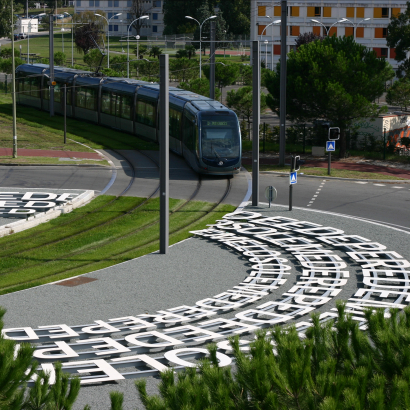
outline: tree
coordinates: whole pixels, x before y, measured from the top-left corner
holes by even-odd
[[[163,50],[158,46],[152,46],[149,52],[149,56],[152,57],[158,57],[159,60],[159,56],[162,54]]]
[[[245,35],[249,36],[250,29],[251,3],[249,0],[224,0],[219,2],[219,7],[228,27],[229,27],[229,32],[236,36],[241,35]]]
[[[400,13],[396,16],[392,16],[391,20],[387,28],[387,35],[386,39],[388,47],[395,48],[396,55],[395,60],[402,63],[398,67],[398,76],[402,75],[400,71],[404,71],[406,76],[410,76],[410,61],[407,55],[410,50],[410,2],[407,2],[407,9],[402,13]]]
[[[0,0],[0,38],[3,37],[11,37],[13,24],[12,23],[11,6],[9,0]],[[17,20],[17,18],[14,14],[14,24]]]
[[[187,58],[191,59],[191,57],[196,55],[196,50],[194,46],[190,45],[186,45],[184,49],[181,49],[176,52],[176,58]]]
[[[123,55],[116,55],[110,59],[110,68],[114,69],[117,72],[122,76],[126,75],[127,69],[127,56]]]
[[[12,49],[10,48],[4,48],[2,47],[0,51],[0,57],[4,59],[7,58],[11,58],[12,56]]]
[[[180,59],[171,60],[170,65],[170,73],[177,81],[181,82],[185,82],[198,76],[199,66],[198,62],[195,60],[190,60],[187,58],[178,58]]]
[[[226,99],[228,107],[233,108],[236,112],[238,116],[245,116],[248,123],[248,131],[250,136],[250,128],[251,120],[253,112],[253,101],[252,86],[246,86],[236,90],[232,90],[227,93],[227,99]],[[260,100],[260,110],[263,111],[267,108],[266,99],[266,95],[263,93],[261,93]]]
[[[88,53],[84,55],[83,59],[84,63],[88,65],[90,70],[95,70],[103,64],[103,62],[106,58],[106,56],[103,56],[100,50],[96,48],[88,51]]]
[[[394,82],[392,86],[388,91],[386,95],[386,102],[391,105],[398,106],[399,105],[400,109],[404,108],[405,112],[410,105],[410,79],[406,78],[398,80],[399,81]]]
[[[134,21],[142,16],[147,15],[148,11],[152,8],[150,4],[147,4],[147,1],[143,0],[132,0],[130,10],[131,18],[128,23],[130,24],[133,23],[132,27],[136,30],[136,34],[139,35],[140,33],[141,27],[147,22],[146,19],[140,19],[136,21]]]
[[[174,0],[170,1],[165,1],[163,5],[164,21],[165,28],[163,33],[166,35],[182,33],[193,33],[198,27],[197,23],[192,20],[186,19],[185,16],[190,16],[199,20],[198,10],[206,0]]]
[[[0,71],[7,74],[12,74],[12,58],[7,58],[9,59],[4,59],[0,60]],[[15,67],[17,67],[22,64],[25,64],[25,62],[21,59],[19,57],[15,57]]]
[[[312,32],[306,32],[308,33],[299,34],[299,35],[295,40],[296,48],[299,48],[301,45],[310,43],[310,42],[318,40],[323,40],[324,37],[323,37]]]
[[[55,53],[54,54],[54,62],[55,64],[60,66],[64,66],[66,59],[66,54],[62,52],[57,52]]]
[[[98,10],[94,12],[88,11],[73,15],[74,23],[84,23],[84,25],[75,26],[77,27],[74,32],[74,40],[78,51],[86,54],[90,50],[96,48],[105,49],[105,29],[106,23],[105,19],[95,16],[95,13],[105,16],[105,12]]]
[[[235,83],[239,76],[240,71],[239,64],[215,64],[215,80],[222,94],[222,88]],[[208,80],[210,79],[210,65],[203,65],[202,68],[204,73]]]
[[[136,45],[133,50],[133,51],[135,55],[141,59],[144,58],[144,54],[145,56],[148,50],[148,49],[146,45],[145,45],[142,44],[137,47]]]
[[[198,77],[187,82],[181,82],[179,85],[180,88],[197,93],[197,94],[209,97],[210,95],[210,84],[208,80],[203,78],[199,79]],[[220,90],[217,87],[215,90],[215,99],[217,100],[219,99],[221,94]]]
[[[384,59],[379,59],[374,52],[357,43],[350,37],[327,37],[322,41],[312,42],[301,46],[297,52],[292,51],[288,54],[287,69],[287,115],[290,120],[300,122],[312,121],[316,119],[325,119],[331,122],[333,126],[340,127],[340,156],[344,158],[346,151],[346,130],[355,118],[373,118],[385,111],[387,107],[382,108],[373,102],[384,92],[384,83],[395,75],[392,68]],[[279,115],[280,97],[280,62],[274,71],[267,74],[266,86],[270,94],[267,97],[267,103],[270,108]]]

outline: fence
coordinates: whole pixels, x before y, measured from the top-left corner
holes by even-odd
[[[12,87],[11,80],[13,75],[9,74],[0,73],[0,93],[11,93]]]

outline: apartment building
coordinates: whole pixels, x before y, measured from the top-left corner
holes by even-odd
[[[105,12],[107,19],[111,19],[108,29],[111,36],[126,36],[130,23],[134,20],[131,11],[133,0],[75,0],[75,13],[80,13],[86,11],[94,11],[101,10]],[[145,13],[150,19],[142,20],[143,24],[140,33],[141,36],[161,36],[164,29],[162,6],[163,0],[142,0],[142,6]],[[135,29],[131,27],[130,34],[136,35]],[[112,17],[119,13],[123,13],[120,16]]]
[[[353,36],[357,42],[375,51],[379,57],[386,58],[395,69],[398,64],[394,59],[395,55],[395,50],[388,47],[386,43],[387,29],[391,17],[406,10],[406,1],[353,1],[328,0],[324,2],[314,2],[288,1],[287,20],[287,42],[286,47],[288,52],[295,47],[295,39],[300,34],[311,32],[323,36],[329,35],[346,36]],[[265,61],[269,69],[279,60],[281,51],[280,32],[281,7],[279,2],[251,0],[251,40],[259,40],[261,45],[261,60]],[[344,23],[339,21],[345,19]]]

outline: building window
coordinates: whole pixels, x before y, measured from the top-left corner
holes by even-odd
[[[113,7],[113,1],[112,0],[108,0],[108,7]]]
[[[356,18],[364,18],[364,7],[357,7],[356,10]]]
[[[266,6],[258,6],[258,16],[266,16]]]
[[[109,12],[108,15],[108,19],[110,19],[114,14],[115,13]]]
[[[119,26],[117,25],[115,25],[113,26],[114,30],[112,31],[117,32],[118,32],[119,28]]]
[[[153,21],[154,20],[158,20],[158,13],[153,13],[152,16]]]
[[[346,38],[348,36],[354,36],[354,28],[352,27],[346,27],[345,30],[345,34]]]
[[[156,33],[157,32],[158,32],[157,26],[155,25],[152,26],[152,31]]]
[[[321,15],[321,7],[314,7],[315,11],[314,9],[314,16],[316,17],[320,17]]]
[[[276,45],[276,43],[273,47],[274,55],[280,55],[281,53],[281,47],[280,45]]]
[[[374,18],[389,18],[389,10],[388,8],[384,8],[376,7],[378,8],[374,8]]]
[[[291,6],[290,9],[290,16],[295,17],[299,17],[299,7],[297,6]]]
[[[396,57],[396,52],[395,48],[391,48],[390,51],[390,58],[393,59]]]
[[[131,13],[127,13],[127,20],[131,20]]]
[[[307,17],[320,17],[321,15],[321,7],[309,7],[311,6],[307,7]]]
[[[161,7],[161,0],[154,0],[154,7]]]
[[[391,16],[393,17],[397,17],[400,14],[401,10],[400,8],[392,8],[391,12]]]
[[[347,7],[346,10],[346,17],[349,18],[354,18],[354,7]]]
[[[133,1],[129,0],[127,2],[127,6],[129,9],[132,5],[132,2]]]
[[[357,27],[356,30],[356,38],[364,38],[364,27]]]
[[[281,15],[281,6],[274,6],[274,16],[276,17],[280,17]]]
[[[300,27],[298,26],[290,26],[290,36],[299,36],[300,32]]]
[[[258,35],[262,35],[262,33],[263,31],[265,36],[266,34],[266,29],[265,31],[266,25],[259,25],[258,28]]]
[[[387,8],[383,8],[381,9],[382,11],[382,18],[389,18],[389,9]]]
[[[94,0],[89,0],[89,7],[94,7]]]
[[[375,28],[375,38],[386,38],[387,36],[387,28]]]
[[[100,7],[100,0],[95,0],[95,7]]]
[[[109,31],[113,31],[113,27],[110,23],[109,27]]]
[[[81,0],[77,0],[76,2],[76,6],[79,7],[81,7]]]
[[[323,17],[331,17],[331,7],[323,7]]]
[[[119,0],[114,0],[114,7],[119,7]]]

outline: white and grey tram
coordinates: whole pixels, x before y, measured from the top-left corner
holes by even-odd
[[[95,77],[89,72],[55,66],[54,73],[54,111],[63,114],[63,87],[66,83],[67,96],[66,111],[68,116],[78,119],[90,121],[153,141],[158,142],[159,134],[159,84],[114,77]],[[205,174],[228,175],[238,173],[241,166],[241,140],[239,122],[235,113],[217,101],[185,90],[169,87],[169,121],[170,149],[183,157],[195,171]],[[49,111],[49,66],[42,64],[24,64],[16,68],[17,103],[31,106],[44,110]]]

